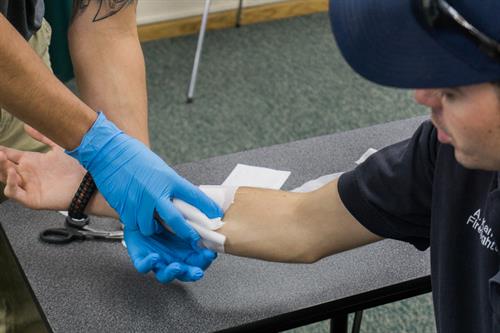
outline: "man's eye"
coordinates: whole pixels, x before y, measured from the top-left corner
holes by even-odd
[[[442,98],[446,99],[447,100],[452,100],[457,96],[453,93],[448,91],[442,91],[441,94]]]

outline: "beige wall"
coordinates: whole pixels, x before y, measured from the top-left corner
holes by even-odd
[[[205,0],[138,0],[137,23],[140,24],[145,24],[198,15],[200,15],[203,11]],[[210,12],[229,10],[237,8],[239,0],[212,0],[211,3]],[[280,2],[285,0],[243,0],[244,7],[260,5],[275,2]]]

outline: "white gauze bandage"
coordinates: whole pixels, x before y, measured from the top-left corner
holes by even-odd
[[[179,199],[173,199],[174,206],[179,210],[186,220],[199,234],[202,239],[202,242],[204,246],[217,252],[224,253],[224,244],[227,237],[215,231],[224,225],[220,218],[209,219],[207,216],[195,207]],[[202,185],[198,187],[203,192],[222,208],[225,213],[233,202],[236,191],[238,187],[215,185]]]

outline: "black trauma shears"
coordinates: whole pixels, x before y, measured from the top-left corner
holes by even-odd
[[[89,239],[95,239],[115,241],[121,241],[123,238],[123,231],[109,231],[93,229],[88,226],[90,219],[87,217],[83,219],[79,220],[67,216],[65,221],[66,227],[62,228],[50,228],[45,230],[40,233],[40,238],[43,242],[57,244],[65,244],[77,240],[81,241]]]

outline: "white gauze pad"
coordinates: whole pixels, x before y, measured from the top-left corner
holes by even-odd
[[[215,231],[224,225],[220,218],[209,219],[205,214],[195,207],[179,199],[174,199],[173,202],[174,206],[178,209],[187,221],[200,235],[204,246],[217,252],[224,253],[225,236]],[[203,185],[198,188],[222,208],[224,213],[234,201],[235,193],[238,187],[215,185]]]

